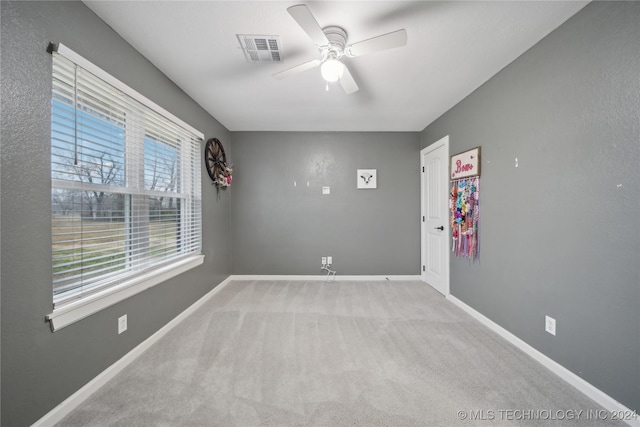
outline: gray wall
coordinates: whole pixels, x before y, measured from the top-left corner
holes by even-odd
[[[234,161],[238,166],[234,179],[232,203],[233,274],[321,274],[321,256],[333,255],[333,265],[339,275],[418,275],[420,259],[419,225],[419,133],[389,133],[233,132]],[[360,168],[377,169],[378,188],[374,190],[356,190],[356,171]],[[322,186],[330,186],[331,195],[322,195]]]
[[[173,318],[230,274],[230,256],[225,244],[229,240],[229,193],[223,194],[219,202],[203,169],[204,265],[199,267],[55,333],[51,332],[43,317],[52,311],[50,212],[50,148],[51,56],[46,52],[47,42],[62,42],[199,130],[208,138],[215,136],[228,143],[231,134],[188,97],[80,2],[9,2],[1,1],[1,81],[2,133],[1,170],[2,296],[1,300],[2,426],[30,425]],[[117,317],[127,313],[129,322],[128,331],[117,336]]]
[[[452,154],[480,145],[482,149],[480,244],[480,263],[471,263],[453,258],[451,262],[451,291],[453,295],[633,410],[640,410],[640,231],[637,217],[640,207],[639,80],[640,2],[592,3],[431,125],[420,135],[423,147],[449,134]],[[544,315],[557,319],[557,337],[544,333]]]

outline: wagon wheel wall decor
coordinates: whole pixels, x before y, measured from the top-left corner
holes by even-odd
[[[226,166],[226,157],[224,149],[221,142],[216,138],[212,138],[207,141],[205,148],[205,162],[207,171],[210,177],[215,183],[220,175],[224,174]]]

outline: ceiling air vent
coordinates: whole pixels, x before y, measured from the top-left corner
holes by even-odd
[[[246,58],[248,62],[282,62],[282,55],[280,41],[280,36],[250,35],[246,35],[238,34],[237,36]]]

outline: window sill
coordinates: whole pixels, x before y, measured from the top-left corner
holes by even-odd
[[[153,271],[97,293],[67,304],[59,308],[54,309],[52,313],[46,316],[46,320],[50,322],[52,332],[56,331],[87,317],[95,313],[178,275],[204,263],[204,255],[196,255],[159,268]]]

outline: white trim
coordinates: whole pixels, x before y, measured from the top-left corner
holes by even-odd
[[[54,51],[65,57],[106,82],[121,91],[145,105],[170,120],[204,140],[204,134],[183,121],[146,97],[122,82],[88,60],[61,43],[59,43]]]
[[[38,420],[32,425],[39,427],[51,426],[59,422],[73,410],[120,372],[165,335],[172,329],[199,308],[224,287],[232,281],[231,276],[220,283],[160,329],[125,355],[98,375],[88,383]]]
[[[521,350],[556,375],[571,385],[610,412],[624,414],[632,414],[634,412],[605,393],[528,344],[460,300],[450,294],[446,298],[453,303],[469,314],[481,323]],[[635,419],[624,420],[631,426],[640,427],[640,417],[636,415]]]
[[[204,263],[204,255],[195,255],[163,266],[143,275],[131,279],[119,284],[89,295],[55,308],[52,313],[46,316],[53,332],[87,317],[95,313],[178,275]]]
[[[327,279],[327,275],[231,275],[232,280],[245,281],[324,281]],[[330,282],[353,281],[383,281],[387,280],[392,281],[420,281],[421,279],[419,275],[391,275],[387,276],[381,275],[338,275]]]

